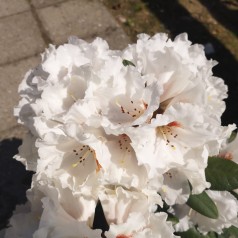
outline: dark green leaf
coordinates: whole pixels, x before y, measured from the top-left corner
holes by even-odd
[[[170,213],[168,213],[167,221],[173,222],[171,223],[174,225],[176,224],[179,223],[179,219],[177,217]]]
[[[208,238],[217,238],[217,236],[218,234],[214,232],[210,232],[205,236],[203,237]]]
[[[210,157],[208,160],[208,165],[206,169],[205,170],[206,180],[211,183],[211,187],[210,188],[211,190],[226,191],[230,191],[238,188],[238,164],[232,161],[217,157]]]
[[[122,62],[124,66],[129,66],[130,65],[135,67],[135,64],[132,62],[128,60],[124,59],[123,60]]]
[[[205,216],[213,219],[217,219],[218,217],[218,211],[216,206],[212,199],[208,196],[206,192],[205,191],[200,194],[192,195],[191,194],[187,202],[187,205],[191,207],[192,209]]]
[[[238,200],[238,194],[236,192],[232,191],[229,192]]]
[[[214,232],[210,232],[206,235],[203,235],[200,233],[194,228],[191,228],[185,232],[177,232],[174,234],[178,235],[182,238],[217,238],[217,234]]]
[[[237,238],[238,236],[238,228],[234,226],[231,226],[231,227],[224,229],[222,234],[217,236],[219,237],[217,238]]]
[[[176,232],[175,234],[181,237],[182,238],[209,238],[208,236],[204,236],[198,232],[195,228],[190,228],[190,229],[184,232]]]
[[[157,208],[156,212],[162,212],[169,213],[167,211],[170,207],[163,199],[163,207],[162,207],[158,205],[157,204]]]
[[[176,235],[180,236],[182,238],[202,238],[202,235],[194,228],[190,228],[190,229],[184,232],[177,232]]]
[[[171,224],[176,224],[180,221],[179,220],[176,216],[171,213],[170,214],[167,210],[171,207],[163,200],[163,207],[160,207],[158,204],[157,209],[155,212],[155,213],[159,212],[163,212],[167,213],[168,217],[167,216],[167,221],[169,221],[173,223]]]
[[[236,137],[237,133],[233,131],[231,134],[230,139],[229,137],[228,141],[230,144]]]

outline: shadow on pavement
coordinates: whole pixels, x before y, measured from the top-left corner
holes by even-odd
[[[199,43],[204,45],[210,43],[213,45],[215,52],[211,55],[208,56],[208,58],[212,58],[218,61],[219,63],[213,70],[215,76],[223,78],[228,86],[229,96],[226,102],[227,108],[225,112],[222,117],[223,126],[232,123],[236,123],[238,126],[238,109],[237,105],[238,99],[238,64],[235,58],[223,44],[206,29],[206,27],[194,18],[191,15],[177,0],[156,0],[158,1],[150,0],[143,0],[146,4],[150,11],[154,13],[157,17],[165,26],[171,33],[171,38],[183,32],[187,32],[190,40],[194,43]]]
[[[13,160],[13,156],[18,153],[18,148],[22,141],[18,139],[7,139],[0,142],[0,230],[8,225],[8,220],[11,216],[13,211],[15,208],[16,204],[22,204],[26,202],[26,191],[30,186],[33,172],[29,171],[26,171],[24,166],[19,162],[14,159]]]
[[[238,35],[238,0],[234,9],[229,9],[226,4],[222,3],[222,1],[220,0],[199,0],[209,11],[212,16],[221,24],[226,28],[233,32],[237,37]]]

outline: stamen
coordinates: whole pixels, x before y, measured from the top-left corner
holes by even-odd
[[[129,138],[126,134],[123,134],[119,135],[119,137],[120,139],[118,141],[120,150],[123,150],[130,153],[131,151],[130,139]]]
[[[142,100],[142,105],[136,105],[139,107],[127,108],[119,103],[119,101],[116,101],[116,105],[120,108],[121,112],[121,113],[130,115],[133,118],[135,118],[141,115],[141,111],[142,112],[147,109],[148,105],[148,104],[143,101]],[[131,100],[130,103],[134,105],[135,104],[134,101]]]
[[[142,101],[143,103],[144,108],[147,109],[148,105],[146,102]]]
[[[74,94],[68,91],[68,94],[73,100],[75,103],[77,101],[76,97],[73,95]]]
[[[169,145],[173,150],[177,150],[176,149],[175,145],[171,144],[171,139],[170,141],[171,136],[173,138],[177,138],[178,134],[176,134],[174,135],[173,131],[170,129],[172,129],[171,127],[180,125],[179,123],[174,121],[175,122],[172,122],[165,126],[161,126],[157,127],[157,130],[162,137],[163,137],[164,141],[166,141],[166,145]]]
[[[95,157],[96,165],[97,165],[96,172],[98,173],[102,167],[96,158]]]
[[[84,145],[78,150],[74,149],[73,152],[74,152],[76,156],[81,155],[77,158],[79,158],[79,161],[73,164],[72,165],[73,168],[75,168],[80,164],[84,162],[85,160],[90,158],[91,155],[92,157],[95,161],[96,165],[96,172],[99,172],[102,167],[99,163],[96,157],[96,155],[95,151],[88,146]],[[79,150],[80,152],[80,153],[78,152]]]

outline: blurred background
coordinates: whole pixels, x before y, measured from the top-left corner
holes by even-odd
[[[0,61],[0,122],[0,230],[7,225],[7,221],[11,215],[16,205],[26,202],[25,193],[26,189],[30,186],[32,173],[26,172],[23,166],[12,158],[21,142],[26,130],[18,124],[13,115],[13,107],[17,105],[19,98],[17,92],[18,86],[27,70],[37,65],[40,61],[40,55],[49,44],[59,45],[67,41],[68,36],[75,35],[83,39],[90,41],[97,36],[102,37],[108,41],[111,48],[116,49],[122,49],[129,43],[136,42],[136,35],[140,33],[147,33],[152,35],[158,32],[167,32],[172,39],[179,33],[187,32],[192,43],[199,43],[205,46],[207,57],[214,59],[220,63],[214,69],[214,75],[223,78],[228,86],[229,97],[226,101],[227,109],[222,118],[223,125],[234,123],[238,124],[238,4],[238,0],[103,0],[0,0],[0,50],[1,54]]]

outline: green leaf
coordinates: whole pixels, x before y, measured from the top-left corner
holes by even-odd
[[[232,161],[217,157],[210,157],[208,160],[208,165],[206,169],[205,170],[206,180],[211,183],[211,187],[210,188],[211,190],[226,191],[230,191],[238,188],[238,164]]]
[[[171,223],[174,225],[176,224],[179,223],[179,219],[177,217],[170,213],[168,213],[167,221],[173,222]]]
[[[124,66],[129,66],[130,65],[135,67],[135,64],[132,62],[128,60],[124,59],[123,60],[122,62]]]
[[[210,232],[204,237],[209,238],[217,238],[217,233],[213,232]]]
[[[219,237],[217,238],[237,238],[238,236],[238,228],[234,226],[231,226],[231,227],[224,229],[222,234],[217,236]]]
[[[230,138],[228,139],[228,143],[230,143],[236,138],[237,134],[234,130],[231,134]]]
[[[209,238],[209,236],[204,236],[200,233],[194,228],[190,228],[190,229],[184,232],[176,232],[176,235],[180,236],[182,238]]]
[[[200,194],[193,195],[191,194],[187,202],[187,205],[191,207],[192,209],[205,216],[213,219],[217,219],[219,214],[216,206],[212,199],[208,196],[206,192],[205,191]]]
[[[232,191],[229,192],[238,200],[238,194],[236,192]]]
[[[194,228],[190,228],[190,229],[184,232],[176,232],[175,235],[179,235],[182,238],[217,238],[217,234],[214,232],[210,232],[206,235],[203,235],[200,233]]]
[[[157,209],[155,212],[155,213],[160,212],[162,212],[167,213],[168,217],[167,216],[167,221],[173,222],[172,223],[173,225],[177,224],[179,221],[179,220],[176,216],[171,213],[167,211],[170,207],[163,199],[163,207],[159,206],[158,204]]]
[[[176,235],[178,235],[182,238],[202,238],[202,235],[194,228],[190,228],[190,229],[184,232],[176,232]]]

